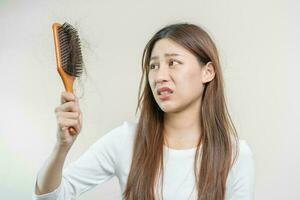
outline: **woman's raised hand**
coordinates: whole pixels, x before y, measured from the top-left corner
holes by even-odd
[[[58,129],[57,134],[57,141],[59,146],[62,147],[66,147],[70,148],[76,139],[81,130],[82,126],[82,114],[79,106],[79,102],[77,97],[73,93],[67,92],[62,92],[61,95],[61,105],[55,108],[55,112],[57,120]],[[76,133],[72,132],[70,127],[73,127],[75,129]]]

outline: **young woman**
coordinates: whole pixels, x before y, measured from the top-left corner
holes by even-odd
[[[137,123],[126,121],[103,136],[84,153],[79,159],[63,169],[65,159],[71,147],[78,135],[70,135],[68,129],[71,125],[79,133],[82,126],[82,118],[77,97],[70,93],[63,92],[61,96],[61,104],[55,110],[58,122],[57,143],[51,155],[40,171],[37,177],[33,199],[69,200],[74,199],[83,193],[115,176],[119,179],[123,200],[156,200],[160,199],[169,200],[252,200],[254,196],[255,167],[252,152],[245,140],[240,140],[228,113],[224,97],[223,78],[216,46],[208,34],[199,26],[186,23],[179,23],[166,26],[157,32],[147,44],[143,53],[142,66],[143,72],[140,84],[137,111],[140,107],[140,116]]]

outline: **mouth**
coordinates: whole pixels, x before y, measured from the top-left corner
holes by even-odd
[[[157,89],[157,94],[159,95],[164,94],[168,92],[169,93],[173,93],[173,90],[171,88],[167,87],[161,87]]]
[[[157,89],[157,94],[160,99],[163,100],[169,99],[173,94],[174,92],[171,88],[164,86],[165,87],[161,87]]]
[[[166,100],[170,98],[173,94],[175,92],[171,91],[164,91],[162,92],[158,92],[158,95],[161,100]]]
[[[166,91],[159,91],[156,93],[160,96],[161,95],[169,94],[173,94],[174,92],[170,90]]]

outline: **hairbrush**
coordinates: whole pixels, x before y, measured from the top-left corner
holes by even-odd
[[[54,23],[52,25],[54,39],[56,56],[57,70],[63,82],[66,91],[73,93],[73,84],[76,78],[80,77],[82,73],[83,68],[83,64],[80,41],[77,30],[72,26],[66,22],[64,24]],[[75,128],[69,127],[68,129],[71,135],[77,134]]]

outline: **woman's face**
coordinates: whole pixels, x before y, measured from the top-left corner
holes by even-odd
[[[201,102],[201,97],[203,92],[204,84],[208,79],[206,66],[201,66],[194,55],[180,45],[169,39],[164,38],[156,42],[152,51],[149,66],[149,71],[148,78],[152,92],[157,103],[164,112],[179,112],[191,106],[198,110]],[[163,87],[167,87],[173,90],[173,94],[159,95],[157,90]]]

